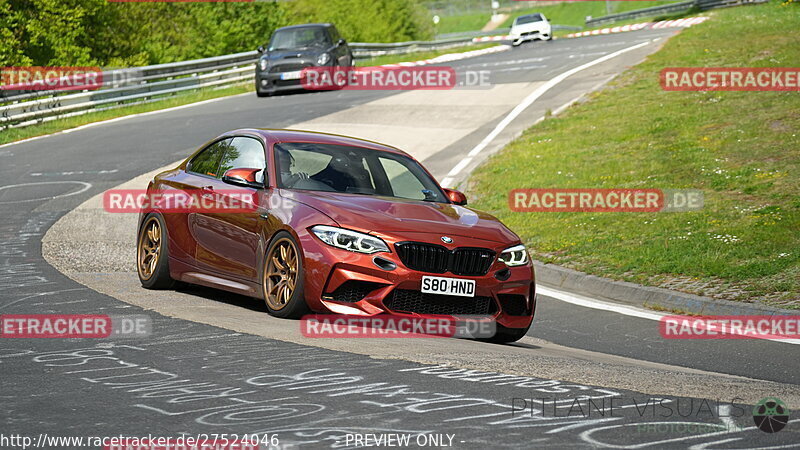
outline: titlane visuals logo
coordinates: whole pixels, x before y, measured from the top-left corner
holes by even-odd
[[[756,426],[762,431],[768,433],[775,433],[782,430],[788,424],[789,420],[790,411],[783,401],[774,397],[768,397],[760,400],[753,409],[753,419]]]

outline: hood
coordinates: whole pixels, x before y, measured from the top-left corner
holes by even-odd
[[[501,243],[514,243],[520,239],[492,215],[458,205],[375,196],[311,191],[282,190],[281,195],[305,204],[327,215],[343,227],[360,231],[388,233],[395,232],[427,232],[480,239]]]

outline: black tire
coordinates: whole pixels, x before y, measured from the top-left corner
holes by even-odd
[[[163,217],[156,213],[150,213],[144,219],[137,234],[137,254],[136,258],[137,272],[142,286],[147,289],[170,289],[175,285],[175,281],[171,278],[169,268],[168,233]],[[159,231],[158,242],[155,251],[147,251],[154,247],[152,234],[153,226],[157,226]],[[152,257],[156,258],[155,267],[147,261],[152,261]]]
[[[305,277],[301,247],[297,243],[293,236],[289,233],[285,231],[279,231],[272,239],[265,255],[261,270],[262,288],[263,297],[269,314],[279,318],[298,319],[311,312],[305,300],[304,289],[304,281]],[[268,281],[267,277],[270,266],[271,255],[277,246],[288,244],[293,246],[296,256],[296,260],[294,289],[292,290],[290,298],[279,308],[271,303],[279,303],[270,299],[268,288]]]
[[[530,328],[530,324],[527,328],[507,328],[498,324],[495,335],[486,340],[493,343],[502,344],[516,342],[526,335]]]

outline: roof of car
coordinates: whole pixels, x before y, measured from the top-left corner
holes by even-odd
[[[280,30],[291,29],[309,27],[329,27],[334,26],[330,23],[309,23],[307,24],[301,24],[282,27],[277,29],[276,31]]]
[[[335,134],[312,131],[281,129],[254,129],[252,128],[233,131],[227,134],[235,134],[238,132],[247,132],[259,134],[265,138],[277,143],[284,143],[299,142],[352,146],[407,155],[407,153],[401,150],[391,146],[373,141],[358,138]]]

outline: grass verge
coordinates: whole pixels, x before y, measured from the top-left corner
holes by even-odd
[[[512,25],[514,18],[526,14],[537,13],[543,13],[552,24],[575,26],[584,27],[586,16],[599,17],[607,15],[606,2],[600,2],[591,1],[587,2],[563,2],[552,5],[546,5],[533,8],[514,11],[504,23],[499,28],[508,28]],[[672,3],[676,3],[676,1],[670,1],[656,0],[654,1],[631,1],[611,2],[612,14],[619,13]],[[643,21],[641,18],[636,21]]]
[[[800,95],[796,92],[664,92],[659,85],[659,71],[665,67],[793,67],[800,59],[800,50],[794,35],[800,19],[800,7],[769,3],[715,11],[711,20],[681,32],[641,64],[623,73],[603,91],[590,96],[589,101],[534,126],[475,172],[468,188],[475,207],[494,213],[521,236],[537,259],[606,277],[676,289],[701,295],[800,309],[800,199],[797,181],[800,177]],[[515,213],[508,210],[508,193],[513,188],[701,188],[705,194],[705,208],[701,211],[677,213]],[[770,23],[769,27],[752,28],[751,23]]]
[[[584,27],[586,16],[599,17],[607,15],[606,2],[563,2],[557,4],[545,5],[505,12],[509,14],[509,18],[497,28],[510,28],[514,18],[526,14],[539,12],[545,14],[549,21],[554,24]],[[491,11],[473,12],[466,14],[446,16],[442,17],[437,29],[437,34],[456,33],[480,30],[491,20]],[[673,0],[655,0],[651,1],[610,2],[612,13],[618,13],[677,2]],[[644,21],[644,18],[637,21]]]

